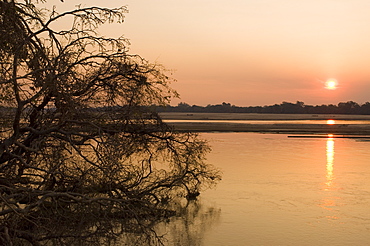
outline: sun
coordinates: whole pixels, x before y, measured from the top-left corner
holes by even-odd
[[[337,89],[337,87],[338,83],[336,79],[330,79],[326,81],[325,84],[325,88],[329,90],[333,90]]]

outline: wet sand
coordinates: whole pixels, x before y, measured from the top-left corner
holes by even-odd
[[[266,122],[266,124],[249,124],[233,122],[232,123],[224,122],[212,122],[212,120],[268,120],[325,120],[370,120],[370,115],[344,115],[322,114],[318,115],[302,114],[258,114],[222,113],[161,113],[162,118],[165,120],[207,120],[207,122],[173,122],[169,124],[179,131],[206,132],[211,132],[215,131],[220,132],[256,132],[296,134],[319,134],[364,135],[370,135],[370,124],[336,124],[332,125],[322,124],[291,124],[287,123],[281,124],[273,124]]]

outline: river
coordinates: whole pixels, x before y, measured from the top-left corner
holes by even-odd
[[[213,150],[208,156],[208,161],[222,170],[224,179],[214,188],[202,192],[198,201],[189,203],[187,212],[181,217],[173,218],[168,222],[156,228],[160,234],[166,234],[166,245],[202,245],[206,246],[274,245],[367,245],[370,239],[370,142],[344,138],[290,138],[284,134],[234,133],[202,133],[201,136],[209,141]]]

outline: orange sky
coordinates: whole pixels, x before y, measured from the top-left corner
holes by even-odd
[[[181,99],[172,102],[176,105],[179,101],[200,105],[215,104],[226,102],[240,106],[261,105],[268,105],[285,101],[294,102],[298,100],[310,104],[325,104],[351,100],[362,103],[370,100],[369,92],[370,86],[370,0],[236,0],[232,1],[220,0],[189,0],[185,1],[163,0],[112,0],[106,1],[94,0],[84,1],[68,0],[57,5],[60,10],[69,9],[78,3],[111,7],[116,6],[127,5],[129,10],[124,24],[104,27],[101,32],[108,36],[119,36],[123,34],[131,41],[131,53],[139,54],[150,61],[162,63],[166,68],[175,70],[173,77],[178,80],[173,86],[181,94]],[[325,81],[330,78],[335,78],[339,84],[336,90],[325,90]]]

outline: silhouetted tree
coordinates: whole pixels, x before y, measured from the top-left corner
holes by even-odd
[[[1,111],[0,158],[0,245],[48,244],[69,245],[80,241],[88,245],[105,243],[101,240],[89,239],[95,236],[104,236],[105,240],[113,239],[121,232],[146,232],[145,236],[150,236],[150,225],[154,220],[173,215],[166,205],[178,197],[193,197],[199,194],[200,189],[220,179],[218,172],[204,162],[204,156],[209,147],[194,134],[173,132],[156,114],[147,110],[150,105],[164,105],[177,93],[168,86],[170,81],[161,67],[150,64],[139,56],[129,54],[125,38],[108,38],[97,35],[97,28],[103,24],[123,21],[126,8],[79,7],[66,13],[59,13],[54,9],[48,11],[37,7],[38,1],[29,0],[25,1],[3,0],[0,5],[0,105],[8,108]],[[54,30],[53,24],[63,19],[73,20],[71,28]]]
[[[361,104],[361,114],[370,114],[370,104],[369,102],[365,102],[362,106]]]
[[[194,106],[184,107],[186,103],[180,105],[176,107],[169,106],[163,107],[157,107],[156,110],[160,112],[166,111],[169,112],[197,112],[220,113],[253,113],[294,114],[370,114],[370,103],[366,103],[362,105],[352,101],[339,103],[338,106],[333,104],[311,106],[313,105],[305,105],[304,102],[298,101],[296,103],[284,102],[280,104],[269,105],[263,106],[258,106],[240,107],[223,102],[222,104],[210,105],[210,104],[205,107],[193,105]]]
[[[349,102],[342,102],[338,104],[338,109],[339,113],[350,114],[350,113],[355,114],[359,112],[360,106],[360,105],[355,102],[351,101],[347,101]]]
[[[181,111],[186,111],[190,109],[192,107],[190,105],[186,103],[180,102],[177,106],[177,108]]]

